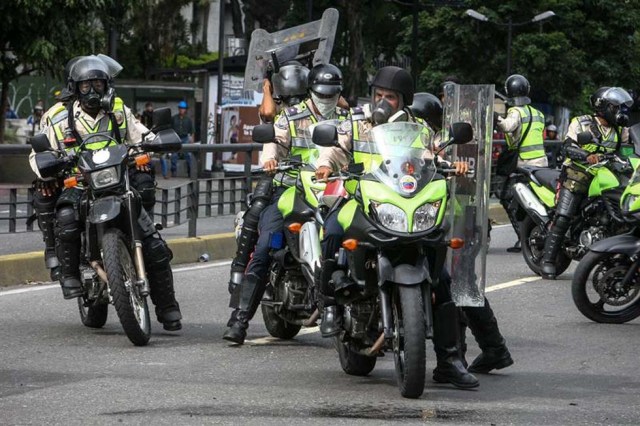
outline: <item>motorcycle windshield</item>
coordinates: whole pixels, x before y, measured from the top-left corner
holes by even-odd
[[[428,128],[421,124],[410,122],[395,122],[376,126],[369,130],[365,138],[369,152],[370,164],[365,164],[365,169],[375,176],[377,180],[405,197],[409,197],[417,193],[433,179],[435,171],[433,138]]]

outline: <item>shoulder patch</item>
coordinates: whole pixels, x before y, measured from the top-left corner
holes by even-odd
[[[276,118],[274,126],[280,129],[287,129],[288,127],[288,120],[285,114],[279,114]]]
[[[364,111],[362,107],[358,106],[350,108],[350,111],[352,115],[364,114]]]
[[[124,122],[124,113],[121,111],[115,111],[114,114],[115,119],[117,124],[120,125]]]
[[[350,120],[345,120],[341,122],[337,128],[338,133],[340,134],[344,134],[351,133],[352,131],[352,124]]]

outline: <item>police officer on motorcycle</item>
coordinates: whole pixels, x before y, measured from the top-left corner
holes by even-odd
[[[414,91],[413,77],[405,70],[394,66],[380,68],[371,84],[372,100],[362,108],[352,108],[352,125],[348,128],[339,129],[339,142],[343,148],[322,148],[318,162],[316,175],[317,179],[327,179],[331,174],[340,170],[352,161],[363,161],[370,152],[368,148],[362,146],[359,135],[363,135],[376,125],[391,122],[404,121],[423,122],[421,118],[416,118],[409,107],[413,103]],[[471,388],[479,385],[478,379],[467,371],[459,355],[457,311],[450,294],[449,285],[450,279],[446,272],[440,279],[441,284],[435,291],[436,306],[434,308],[434,347],[437,357],[437,366],[433,373],[434,381],[449,383],[462,388]],[[340,309],[336,304],[332,275],[337,267],[335,256],[339,249],[345,232],[338,221],[339,208],[324,219],[324,237],[321,242],[322,254],[322,264],[318,279],[319,303],[323,308],[322,322],[320,328],[323,337],[336,336],[342,329]],[[464,174],[468,169],[467,163],[457,162],[453,164],[458,174]],[[348,156],[345,152],[352,152],[352,157]]]
[[[232,269],[231,296],[230,307],[234,308],[223,338],[237,344],[243,344],[246,337],[246,330],[263,296],[268,278],[268,269],[271,261],[269,239],[271,234],[282,232],[283,226],[283,218],[277,206],[278,200],[286,188],[295,184],[295,176],[280,172],[271,180],[262,180],[254,193],[252,205],[245,218],[257,224],[257,241],[253,255],[239,285],[235,284],[239,270]],[[323,120],[348,118],[348,111],[337,107],[342,89],[342,73],[336,66],[329,64],[320,64],[312,68],[308,75],[307,84],[310,98],[284,110],[277,116],[274,127],[276,143],[265,144],[262,156],[263,168],[268,174],[277,171],[278,162],[286,159],[293,155],[301,155],[303,159],[309,156],[309,149],[304,141],[304,147],[296,136],[311,125]],[[241,255],[241,250],[245,253],[252,248],[256,233],[252,230],[253,236],[243,231],[240,239],[236,261]]]
[[[581,204],[588,192],[589,185],[593,176],[587,170],[588,166],[599,163],[601,153],[614,153],[619,151],[621,144],[628,143],[628,130],[626,126],[629,118],[624,108],[633,105],[633,100],[627,91],[619,87],[601,87],[594,92],[590,98],[593,114],[580,116],[573,118],[569,126],[565,140],[565,150],[568,160],[564,164],[560,178],[561,187],[558,198],[555,216],[549,233],[546,238],[541,267],[542,276],[546,279],[556,279],[556,268],[555,261],[561,249],[564,238],[573,218],[578,212]],[[587,143],[578,142],[578,133],[589,132],[593,138]]]
[[[140,142],[148,131],[133,115],[120,98],[116,97],[113,85],[111,63],[100,57],[91,55],[77,58],[71,67],[69,74],[70,87],[74,97],[50,113],[49,119],[50,125],[46,131],[53,150],[76,151],[83,142],[85,149],[94,150],[103,148],[112,142],[131,144]],[[54,228],[56,254],[60,264],[60,280],[64,298],[69,299],[81,297],[83,292],[80,280],[81,232],[82,228],[79,207],[84,192],[76,187],[58,191],[59,183],[56,179],[41,179],[33,154],[30,158],[32,168],[38,176],[36,203],[49,202],[55,215]],[[170,265],[172,253],[156,230],[147,213],[155,202],[155,181],[147,168],[130,171],[131,186],[140,193],[144,209],[140,213],[140,222],[148,225],[143,231],[143,253],[151,290],[151,299],[155,305],[158,319],[166,330],[175,331],[181,328],[181,313],[174,294],[173,281]]]
[[[508,109],[506,119],[498,115],[496,127],[505,134],[507,151],[518,150],[518,166],[548,167],[548,160],[544,151],[543,134],[545,122],[544,115],[538,110],[530,106],[531,101],[529,97],[530,85],[527,79],[523,75],[515,74],[508,77],[505,82],[505,90],[508,102],[512,106]],[[520,252],[520,247],[518,222],[509,206],[513,197],[510,180],[507,176],[500,194],[500,202],[507,213],[518,238],[514,246],[508,249],[509,252]]]

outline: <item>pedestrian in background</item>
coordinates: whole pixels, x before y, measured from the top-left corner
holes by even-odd
[[[153,129],[153,115],[154,107],[152,102],[147,102],[141,116],[141,120],[140,120],[143,125],[149,129]]]
[[[188,106],[187,102],[181,101],[178,105],[178,113],[172,117],[172,128],[179,136],[182,144],[192,143],[193,139],[194,127],[191,118],[187,116]],[[171,153],[171,176],[176,178],[177,172],[177,163],[180,153]],[[161,162],[161,168],[162,174],[165,179],[168,179],[166,159],[162,157]],[[187,172],[190,177],[191,174],[191,153],[184,153],[183,157],[187,160]]]

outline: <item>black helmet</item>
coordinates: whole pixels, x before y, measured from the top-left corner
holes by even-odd
[[[309,73],[309,69],[301,65],[290,64],[280,67],[279,71],[272,76],[273,92],[273,97],[280,100],[286,100],[293,97],[304,98],[307,92],[307,82]]]
[[[374,78],[371,84],[371,87],[377,87],[397,92],[401,94],[403,98],[404,105],[409,105],[413,102],[414,90],[414,84],[413,79],[410,73],[404,69],[396,66],[387,66],[379,69]]]
[[[515,74],[508,77],[505,82],[505,91],[510,103],[516,106],[522,106],[531,103],[531,101],[529,97],[530,85],[527,79],[523,75]]]
[[[343,78],[342,73],[339,68],[331,64],[320,64],[313,67],[309,73],[307,83],[308,81],[308,88],[313,91],[320,94],[330,96],[335,95],[341,92],[343,88],[342,83]]]
[[[590,98],[590,103],[595,113],[599,116],[603,118],[612,126],[616,125],[625,126],[628,121],[628,115],[624,112],[633,105],[633,100],[627,91],[619,87],[601,87],[594,92]]]
[[[411,109],[415,116],[424,120],[433,128],[437,130],[442,129],[443,111],[443,107],[441,101],[433,94],[424,92],[414,93],[413,102],[409,108]]]
[[[101,107],[105,110],[110,110],[113,106],[113,89],[109,87],[111,82],[111,75],[109,66],[100,58],[94,55],[81,57],[70,67],[69,78],[73,85],[75,93],[84,109],[91,112],[97,112]],[[83,92],[82,83],[86,81],[92,81],[87,85],[86,92]],[[91,82],[98,79],[104,83],[97,87],[98,82]]]

